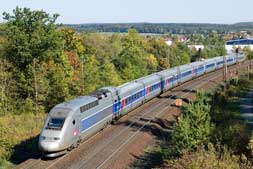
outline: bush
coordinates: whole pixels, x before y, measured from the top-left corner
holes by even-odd
[[[225,148],[216,147],[216,149],[213,144],[209,144],[207,150],[203,147],[198,148],[197,151],[193,152],[188,152],[184,154],[181,158],[175,161],[170,160],[166,166],[166,168],[179,169],[179,168],[190,169],[215,169],[213,168],[222,169],[240,169],[241,167],[239,164],[240,159],[239,156],[233,156],[229,150]]]
[[[209,141],[209,137],[212,130],[212,126],[210,122],[210,117],[209,115],[210,107],[208,103],[208,100],[206,96],[203,92],[199,92],[201,93],[198,93],[196,101],[193,102],[187,105],[182,108],[182,113],[173,129],[172,138],[171,143],[172,141],[172,146],[169,151],[167,155],[171,156],[177,156],[182,154],[186,151],[192,150],[197,148],[200,145],[205,144]]]

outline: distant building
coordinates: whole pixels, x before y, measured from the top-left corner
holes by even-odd
[[[178,41],[180,42],[184,42],[188,41],[188,38],[186,36],[182,35],[178,35]]]
[[[201,49],[202,51],[204,49],[204,45],[188,45],[188,48],[193,49],[195,49],[197,51]]]
[[[228,53],[230,53],[236,49],[236,48],[240,48],[242,49],[246,47],[249,47],[252,51],[253,49],[253,39],[235,39],[237,40],[233,40],[227,41],[225,47]]]
[[[165,43],[169,46],[173,45],[172,44],[172,39],[169,38],[165,40]]]
[[[187,37],[185,36],[178,35],[177,38],[178,42],[183,42],[181,43],[188,41]],[[167,38],[166,40],[165,38],[165,43],[169,46],[171,46],[173,42],[172,38]]]

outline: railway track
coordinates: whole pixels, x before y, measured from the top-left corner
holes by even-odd
[[[80,147],[67,154],[64,156],[51,160],[46,160],[42,159],[34,160],[18,167],[24,169],[36,168],[37,169],[44,168],[48,169],[61,168],[81,169],[82,168],[110,168],[110,164],[113,162],[113,158],[120,152],[124,150],[129,143],[136,137],[142,134],[147,126],[150,125],[155,118],[162,117],[165,112],[169,109],[174,102],[174,96],[177,96],[179,98],[188,97],[193,94],[191,91],[202,87],[210,82],[212,83],[218,79],[222,79],[222,69],[215,71],[187,82],[175,88],[170,91],[163,94],[160,98],[156,98],[135,110],[128,115],[119,120],[118,124],[109,126],[103,131],[98,133],[80,145]],[[236,65],[229,67],[229,71],[236,71]],[[243,67],[248,63],[246,63],[240,66]]]

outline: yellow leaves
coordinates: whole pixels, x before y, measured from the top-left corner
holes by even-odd
[[[153,54],[150,54],[148,58],[148,65],[152,67],[156,67],[158,63],[157,60]]]
[[[85,49],[82,43],[82,39],[81,38],[74,30],[68,28],[64,28],[60,30],[63,34],[63,35],[65,42],[65,50],[73,50],[77,52],[79,54],[83,53]]]
[[[150,54],[148,58],[148,64],[157,64],[157,60],[153,54]]]
[[[169,66],[168,59],[164,58],[161,58],[159,64],[163,69],[165,69],[169,68]]]

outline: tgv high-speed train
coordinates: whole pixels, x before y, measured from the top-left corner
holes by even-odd
[[[77,146],[81,141],[86,139],[103,128],[107,124],[136,108],[147,101],[176,86],[193,78],[214,70],[221,68],[224,64],[231,65],[245,60],[245,56],[242,54],[232,54],[225,57],[217,57],[179,66],[179,67],[172,68],[143,77],[116,87],[104,87],[100,89],[88,96],[81,96],[75,99],[56,105],[49,113],[42,130],[39,139],[39,149],[43,152],[44,156],[51,157],[57,156]]]

